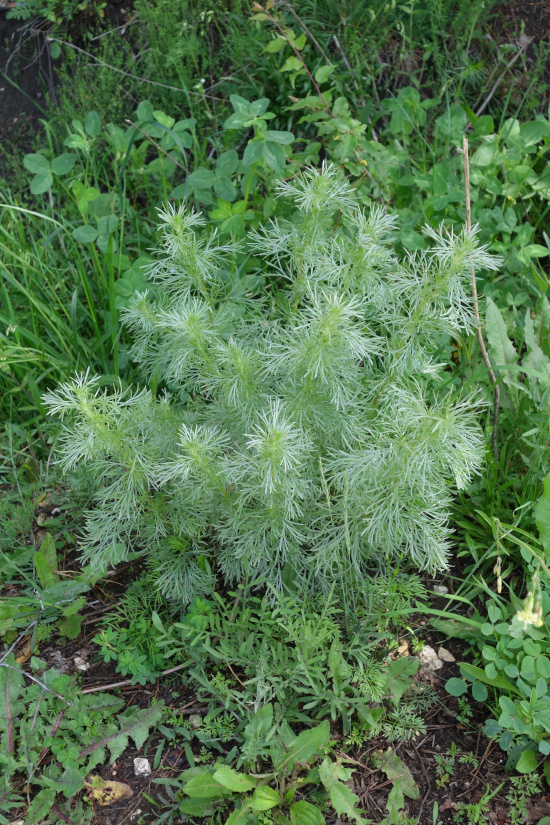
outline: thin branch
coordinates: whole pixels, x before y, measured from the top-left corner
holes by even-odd
[[[64,697],[54,691],[42,682],[29,674],[25,671],[21,669],[3,662],[0,665],[0,667],[4,667],[15,671],[21,673],[26,677],[40,686],[43,690],[47,691],[65,703],[69,708],[71,705],[71,703],[67,701]]]
[[[48,36],[48,41],[52,41],[69,47],[83,54],[92,59],[97,63],[122,75],[139,81],[147,84],[199,97],[207,97],[212,100],[223,101],[223,98],[216,97],[211,95],[207,95],[203,92],[195,92],[184,88],[176,87],[158,82],[147,78],[138,76],[124,71],[101,60],[94,55],[67,41]]]
[[[471,274],[471,286],[474,308],[474,312],[477,324],[477,336],[483,359],[487,368],[493,387],[494,398],[492,444],[493,454],[495,461],[498,462],[498,422],[500,399],[500,389],[484,342],[480,317],[475,269],[472,265]],[[464,164],[465,186],[466,224],[467,231],[471,232],[471,212],[470,187],[469,154],[468,139],[464,134],[463,139],[463,158]]]
[[[334,115],[324,98],[322,93],[318,85],[311,74],[300,53],[277,21],[268,10],[257,3],[254,3],[253,8],[255,10],[264,13],[276,27],[280,33],[287,41],[303,66],[314,87],[316,90],[318,95],[331,118],[334,118]]]
[[[518,51],[510,61],[506,65],[504,69],[495,82],[488,95],[485,100],[475,113],[478,118],[481,115],[488,105],[508,71],[525,51],[525,50],[533,38],[527,38],[527,42],[521,45]]]
[[[87,688],[79,692],[85,694],[113,689],[133,685],[132,680],[125,680],[116,683],[112,683],[104,686],[98,686],[91,688]],[[161,676],[165,676],[179,671],[188,666],[188,662],[186,662],[166,670],[158,674]]]

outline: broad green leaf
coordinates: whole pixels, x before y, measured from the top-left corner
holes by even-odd
[[[212,187],[216,180],[216,177],[212,171],[203,167],[200,167],[189,175],[186,181],[191,187],[199,189],[208,189]]]
[[[476,701],[483,702],[487,700],[488,694],[487,688],[481,682],[475,681],[472,686],[472,693],[473,697]]]
[[[48,172],[50,171],[50,164],[44,156],[40,154],[35,154],[31,153],[24,156],[23,162],[25,166],[31,173],[36,174]]]
[[[31,182],[30,187],[31,193],[37,195],[47,192],[50,188],[53,182],[53,177],[49,169],[37,173]]]
[[[152,104],[148,101],[141,101],[137,108],[137,115],[138,121],[152,121],[154,118],[154,110]]]
[[[270,168],[277,172],[284,169],[286,162],[286,156],[282,147],[280,144],[273,142],[263,142],[263,156],[265,164]]]
[[[280,51],[287,43],[286,38],[279,36],[269,42],[263,51],[270,53],[276,53]]]
[[[321,812],[316,806],[305,800],[300,800],[290,806],[289,812],[292,825],[325,825],[325,819]]]
[[[537,766],[537,758],[536,753],[530,750],[525,750],[521,755],[518,761],[516,766],[516,770],[520,773],[524,774],[533,772]]]
[[[89,225],[82,225],[74,230],[72,234],[73,238],[78,242],[85,243],[91,243],[95,241],[98,235],[97,229]]]
[[[246,147],[243,156],[243,162],[246,166],[250,166],[255,163],[262,157],[264,149],[264,142],[261,140],[256,141],[250,140]]]
[[[253,789],[258,784],[258,780],[247,775],[236,771],[227,765],[222,765],[213,773],[213,778],[223,786],[231,791],[236,792],[245,793]]]
[[[334,71],[336,67],[335,65],[325,65],[316,70],[314,77],[316,81],[319,85],[325,82],[328,78]]]
[[[214,800],[195,798],[189,797],[179,802],[178,807],[179,811],[192,817],[201,818],[209,816],[212,816],[216,809],[218,803]],[[228,822],[231,817],[229,817],[227,821]]]
[[[216,173],[220,179],[229,177],[236,172],[239,161],[238,153],[232,149],[221,154],[218,158],[216,164]]]
[[[44,589],[49,587],[59,580],[57,572],[57,557],[55,543],[50,533],[46,533],[39,550],[34,552],[34,561],[37,574],[42,588]]]
[[[211,773],[205,773],[194,777],[183,787],[183,792],[191,797],[201,799],[216,798],[218,799],[231,797],[231,792],[223,785],[215,779]]]
[[[90,111],[86,118],[85,125],[85,129],[88,135],[93,139],[94,139],[98,136],[100,129],[101,122],[98,113],[95,111]]]
[[[517,364],[518,356],[516,351],[508,336],[505,322],[499,310],[490,297],[487,297],[485,318],[487,337],[491,350],[493,365],[498,371],[504,371],[504,379],[507,383],[511,383],[512,377],[508,366]]]
[[[462,662],[459,665],[461,671],[473,678],[491,686],[499,688],[508,692],[512,692],[518,694],[518,691],[510,681],[500,674],[492,678],[487,676],[484,669]]]
[[[294,134],[289,131],[285,131],[267,130],[264,135],[264,140],[277,143],[283,145],[287,145],[291,143],[295,140]]]
[[[251,798],[249,798],[248,802],[252,810],[259,812],[265,811],[281,804],[281,797],[277,791],[268,786],[262,786],[256,788]]]
[[[445,687],[446,691],[451,695],[457,697],[464,695],[468,690],[468,686],[464,680],[453,677],[446,682]]]
[[[260,117],[266,112],[270,102],[268,98],[262,98],[254,101],[250,103],[249,109],[251,117]]]
[[[63,153],[52,160],[51,167],[51,171],[55,174],[59,176],[66,174],[74,168],[77,157],[74,153]]]
[[[226,202],[233,202],[237,196],[237,190],[233,182],[228,178],[219,178],[214,184],[214,190],[217,197]]]
[[[298,735],[286,754],[285,753],[276,767],[279,770],[286,766],[292,769],[296,762],[304,763],[328,744],[330,733],[330,726],[327,719],[318,726],[302,732]]]

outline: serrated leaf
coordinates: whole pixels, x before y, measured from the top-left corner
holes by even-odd
[[[61,776],[54,779],[49,779],[46,775],[42,775],[41,780],[43,782],[58,793],[63,793],[67,799],[74,797],[84,786],[84,779],[77,769],[70,765],[68,765]]]
[[[285,766],[292,769],[296,762],[304,763],[328,744],[330,733],[330,726],[328,720],[324,720],[321,724],[314,728],[301,732],[276,766],[278,771]]]
[[[25,825],[37,825],[47,818],[56,796],[56,791],[49,788],[44,788],[35,796],[26,812],[25,819]]]
[[[386,752],[378,751],[373,754],[373,764],[385,773],[388,780],[399,786],[403,794],[412,799],[418,799],[420,795],[420,791],[415,782],[409,769],[393,750],[390,747]]]
[[[331,786],[329,794],[332,806],[338,815],[346,814],[349,818],[355,820],[360,825],[367,825],[367,821],[361,816],[359,811],[355,807],[360,802],[359,797],[355,794],[345,785],[342,782],[338,781]]]
[[[119,726],[118,732],[103,738],[91,745],[79,754],[79,759],[106,745],[111,753],[111,765],[128,746],[129,738],[132,738],[137,748],[141,748],[147,737],[150,727],[157,724],[162,716],[164,703],[161,701],[149,708],[139,709],[132,707],[118,716],[117,722]]]

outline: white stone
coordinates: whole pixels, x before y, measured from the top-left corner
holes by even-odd
[[[145,777],[151,775],[151,768],[148,759],[139,757],[134,759],[134,770],[136,777]]]
[[[78,656],[74,658],[74,663],[77,668],[78,669],[85,672],[89,668],[89,664],[83,659],[79,656]]]
[[[454,663],[456,660],[452,653],[443,647],[439,647],[438,656],[443,662],[450,663]]]
[[[436,652],[432,647],[425,645],[419,655],[421,666],[426,670],[435,671],[443,667],[443,663],[439,658]]]
[[[447,594],[449,591],[448,587],[444,585],[439,584],[434,586],[434,592],[441,594]]]

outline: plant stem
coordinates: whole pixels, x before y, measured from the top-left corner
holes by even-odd
[[[475,316],[477,324],[477,337],[480,347],[483,359],[487,368],[493,387],[494,398],[493,419],[492,444],[493,455],[496,463],[498,460],[498,422],[500,399],[500,389],[484,342],[480,318],[476,278],[474,266],[471,267],[471,286]],[[471,232],[471,212],[470,189],[469,154],[468,139],[464,134],[463,139],[463,158],[464,164],[465,186],[466,224],[467,231]]]

